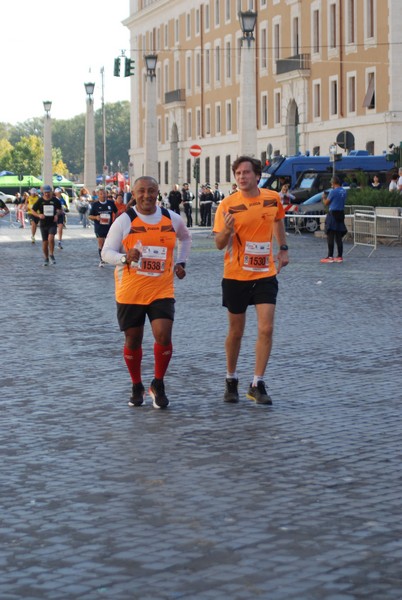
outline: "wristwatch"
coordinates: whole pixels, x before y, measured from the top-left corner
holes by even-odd
[[[180,265],[181,267],[185,269],[186,265],[186,263],[184,262],[179,262],[177,263],[176,264],[176,265]]]
[[[288,245],[284,244],[282,245],[280,245],[280,250],[284,251],[288,251],[289,249]]]
[[[122,255],[120,258],[121,265],[122,264],[124,265],[127,264],[127,257],[126,255]]]

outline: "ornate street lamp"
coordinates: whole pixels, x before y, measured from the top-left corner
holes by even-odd
[[[238,15],[243,36],[241,40],[240,70],[239,119],[238,141],[239,145],[239,155],[244,155],[255,156],[257,153],[257,125],[256,102],[256,74],[255,45],[254,30],[256,23],[257,13],[250,10],[246,11],[239,11]],[[247,40],[247,45],[243,43]]]
[[[145,55],[144,58],[146,65],[147,72],[147,76],[150,80],[151,82],[156,76],[156,70],[157,58],[158,58],[156,54],[148,54],[150,55]]]
[[[157,129],[156,106],[156,76],[156,67],[158,58],[156,54],[149,54],[144,56],[146,68],[146,102],[145,127],[144,162],[145,174],[158,180],[158,150]]]
[[[95,85],[96,83],[88,82],[83,84],[87,95],[86,108],[85,133],[84,156],[84,186],[91,192],[96,186],[96,164],[95,141],[95,132],[94,115],[93,96]]]
[[[43,167],[43,171],[42,175],[43,185],[53,185],[52,151],[52,131],[50,111],[51,110],[52,102],[48,100],[43,102],[44,110],[45,110],[44,129],[44,146]]]
[[[256,24],[257,14],[256,12],[249,10],[245,11],[239,11],[238,16],[239,16],[240,24],[243,35],[242,42],[246,40],[250,48],[251,42],[255,40],[254,35],[254,29]]]

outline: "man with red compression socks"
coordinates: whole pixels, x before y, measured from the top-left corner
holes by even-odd
[[[171,339],[174,316],[174,273],[180,279],[184,278],[186,273],[185,268],[191,245],[191,236],[180,215],[156,205],[159,189],[158,183],[153,177],[143,176],[135,181],[133,191],[136,204],[118,217],[111,226],[102,251],[102,258],[105,262],[115,265],[115,282],[118,324],[125,335],[124,358],[132,380],[132,394],[128,403],[130,407],[143,405],[145,391],[141,375],[142,344],[145,320],[148,315],[154,338],[154,356],[155,364],[154,377],[148,389],[155,408],[166,408],[169,403],[164,386],[164,379],[172,354],[172,344]],[[174,251],[178,239],[177,261],[174,261]]]

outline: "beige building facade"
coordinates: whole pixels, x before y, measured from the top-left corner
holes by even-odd
[[[328,154],[329,147],[343,130],[352,132],[356,149],[368,149],[371,153],[380,154],[392,143],[398,145],[402,138],[402,77],[399,67],[402,45],[402,4],[397,0],[130,0],[130,16],[124,21],[130,32],[130,56],[136,63],[135,75],[131,79],[131,142],[130,157],[134,178],[144,173],[144,143],[146,136],[146,71],[143,55],[153,53],[158,57],[156,69],[156,128],[158,172],[161,189],[166,191],[173,184],[192,180],[192,159],[188,150],[194,143],[203,147],[200,161],[202,182],[220,182],[224,190],[232,179],[230,164],[239,153],[240,80],[248,75],[241,71],[242,34],[238,15],[239,11],[254,10],[257,14],[253,45],[256,79],[247,99],[255,104],[256,122],[248,124],[255,132],[256,145],[254,155],[265,162],[268,145],[273,154],[317,153]]]

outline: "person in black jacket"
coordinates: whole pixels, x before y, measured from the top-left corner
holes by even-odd
[[[212,204],[214,200],[214,197],[211,190],[211,187],[208,183],[200,195],[200,202],[201,222],[201,226],[211,226],[211,214]]]
[[[173,186],[173,187],[169,194],[168,199],[168,201],[170,205],[171,210],[175,212],[180,215],[180,204],[182,200],[182,196],[179,190],[179,186],[177,184]]]
[[[184,210],[187,220],[187,227],[193,227],[192,210],[192,205],[193,195],[189,188],[189,184],[184,182],[182,190],[182,199]]]

